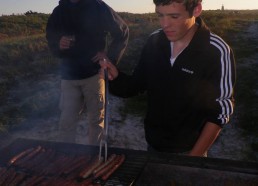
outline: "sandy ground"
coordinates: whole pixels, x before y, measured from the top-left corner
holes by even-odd
[[[128,115],[124,118],[120,115],[118,110],[124,103],[124,99],[119,98],[110,96],[110,102],[109,107],[110,111],[109,122],[109,135],[108,140],[109,146],[114,147],[124,148],[138,150],[146,150],[147,145],[145,139],[143,127],[143,117],[137,117],[132,115]],[[209,156],[212,157],[228,159],[241,160],[245,160],[245,155],[249,148],[247,139],[242,137],[240,129],[236,128],[233,124],[228,124],[223,130],[220,136],[214,144],[209,152]],[[6,134],[4,140],[2,137],[1,145],[2,147],[8,145],[14,140],[18,138],[24,138],[41,140],[50,141],[57,141],[56,136],[57,138],[58,130],[57,131],[58,116],[50,118],[43,120],[39,120],[35,119],[30,121],[29,120],[30,124],[26,124],[26,127],[17,129],[10,132],[11,133]],[[82,144],[87,144],[86,135],[87,137],[87,122],[86,117],[87,116],[83,115],[78,125],[77,143]]]
[[[110,111],[109,122],[109,139],[108,137],[109,146],[114,147],[124,148],[138,150],[146,150],[146,144],[144,136],[143,123],[143,118],[127,114],[124,119],[119,113],[119,109],[124,105],[124,99],[114,97],[110,95],[109,106]],[[246,160],[246,154],[250,153],[250,142],[251,138],[247,136],[243,137],[241,129],[236,126],[237,120],[237,114],[236,112],[230,123],[222,131],[219,137],[210,150],[208,156],[212,157],[237,160]],[[7,133],[1,134],[0,141],[0,148],[9,145],[14,140],[18,138],[23,138],[36,139],[50,141],[56,141],[57,132],[58,115],[53,117],[42,119],[33,119],[27,120],[24,124],[25,127],[20,127]],[[52,99],[58,99],[60,93],[59,90],[59,77],[52,74],[44,76],[40,82],[20,82],[19,86],[13,89],[13,96],[19,92],[24,97],[20,98],[24,101],[29,101],[37,99],[41,99],[42,103],[47,100]],[[78,130],[77,143],[83,144],[87,144],[86,140],[87,130],[87,122],[84,115],[83,115],[78,125]],[[257,34],[253,35],[258,29],[258,23],[249,28],[246,32],[251,32],[250,37],[254,37],[258,38]],[[29,95],[25,93],[32,89],[35,89],[34,93]],[[256,54],[251,60],[257,62],[258,57]],[[48,88],[41,89],[40,88],[47,86]],[[41,90],[39,94],[36,90]]]
[[[109,133],[108,142],[110,147],[115,147],[139,150],[146,150],[147,144],[146,144],[143,126],[143,118],[141,117],[128,114],[125,116],[121,116],[119,110],[124,105],[125,99],[120,98],[110,95],[109,104]],[[250,148],[247,137],[243,137],[240,129],[238,129],[234,123],[237,121],[236,114],[232,121],[222,131],[219,137],[210,150],[209,155],[211,157],[238,160],[246,160],[246,155],[250,150]],[[28,119],[19,127],[5,134],[0,136],[0,148],[8,145],[17,138],[24,138],[48,141],[57,141],[57,136],[58,132],[57,127],[59,116],[55,114],[55,116],[43,119]],[[37,100],[42,102],[42,104],[48,104],[51,100],[59,98],[60,91],[59,88],[60,81],[58,76],[53,75],[47,75],[39,82],[21,82],[13,91],[23,97],[24,102]],[[87,144],[86,135],[87,137],[87,124],[86,115],[82,114],[81,118],[78,124],[77,144]],[[34,94],[29,95],[26,89],[30,89]],[[44,89],[41,88],[47,86],[49,87]],[[17,91],[18,88],[21,91]],[[38,93],[39,89],[41,93]]]

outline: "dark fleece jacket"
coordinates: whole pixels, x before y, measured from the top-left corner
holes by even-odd
[[[98,73],[99,65],[95,63],[93,63],[91,59],[99,52],[105,50],[107,43],[107,34],[109,33],[113,39],[108,48],[108,56],[114,63],[118,63],[124,51],[128,41],[129,33],[128,27],[118,14],[104,2],[99,0],[81,0],[77,3],[71,3],[70,0],[60,0],[58,6],[53,11],[49,18],[46,30],[46,38],[47,38],[49,47],[53,54],[63,59],[61,66],[62,79],[83,79],[89,77]],[[59,41],[63,35],[75,35],[75,41],[74,46],[67,50],[60,51],[59,46]]]

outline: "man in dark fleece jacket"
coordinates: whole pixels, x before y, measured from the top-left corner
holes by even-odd
[[[233,98],[233,90],[235,83],[235,63],[233,53],[230,47],[219,37],[210,31],[200,17],[202,10],[201,0],[154,0],[156,7],[156,11],[162,29],[158,30],[151,34],[142,52],[140,60],[132,76],[127,75],[117,70],[115,66],[108,62],[101,61],[102,70],[108,68],[110,83],[110,89],[113,94],[123,97],[133,96],[146,91],[147,95],[148,104],[146,116],[144,122],[145,132],[145,136],[149,146],[148,149],[162,152],[183,153],[192,156],[206,156],[207,152],[219,134],[223,126],[229,122],[229,119],[233,112],[234,99]]]
[[[59,123],[60,134],[59,141],[75,142],[78,117],[80,111],[85,103],[86,107],[89,129],[88,134],[88,143],[94,145],[99,143],[100,137],[104,123],[103,117],[104,109],[104,80],[99,78],[98,73],[100,67],[98,63],[101,58],[109,58],[114,64],[118,63],[126,47],[128,41],[129,33],[128,27],[118,14],[111,8],[101,0],[60,0],[58,5],[53,11],[48,20],[46,31],[46,36],[49,47],[53,54],[61,59],[61,96],[60,103],[61,115]],[[112,38],[112,42],[108,45],[107,37],[109,33]]]

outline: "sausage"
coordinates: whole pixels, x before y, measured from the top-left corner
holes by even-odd
[[[111,175],[119,168],[124,161],[125,159],[125,155],[120,155],[115,164],[112,168],[112,169],[102,176],[102,180],[106,181],[110,176]]]
[[[14,185],[19,185],[20,183],[20,181],[21,183],[23,179],[24,180],[27,175],[25,173],[21,172],[19,173],[17,173],[16,176],[9,185],[16,186]]]
[[[45,158],[45,160],[37,166],[36,166],[37,168],[35,169],[39,170],[37,172],[41,175],[45,175],[49,174],[49,173],[52,167],[53,168],[55,166],[56,152],[53,150],[49,150],[47,158]],[[49,166],[46,166],[47,165]]]
[[[44,148],[41,148],[38,152],[37,156],[36,156],[29,161],[26,162],[26,169],[30,170],[33,169],[34,169],[39,166],[39,164],[43,161],[44,155],[46,151]],[[36,165],[38,166],[35,166]]]
[[[65,178],[53,178],[53,180],[49,182],[49,185],[58,186],[70,186],[74,185],[73,182],[74,181],[63,179]]]
[[[8,164],[9,166],[13,164],[17,161],[24,157],[30,153],[35,149],[33,148],[29,148],[31,149],[27,149],[14,156],[14,157],[9,160]]]
[[[25,180],[21,185],[22,186],[32,186],[40,184],[40,182],[41,182],[46,178],[42,176],[37,176],[35,175]]]
[[[103,158],[95,157],[91,163],[83,170],[81,172],[79,175],[80,177],[85,178],[86,178],[92,174],[94,169],[95,169],[99,166],[100,166],[103,161]]]
[[[109,165],[113,160],[114,162],[114,160],[116,156],[116,154],[111,154],[113,155],[110,155],[106,162],[101,165],[93,171],[93,174],[96,174],[100,171],[105,167]]]
[[[41,146],[37,146],[39,147],[35,148],[29,153],[20,160],[22,161],[17,162],[17,165],[26,167],[27,160],[28,162],[30,160],[40,152],[42,148]]]
[[[70,163],[70,166],[66,168],[63,172],[63,173],[67,175],[72,172],[75,171],[83,165],[86,163],[84,162],[88,162],[90,158],[89,156],[85,157],[76,157],[76,158],[72,163],[71,165]]]
[[[116,156],[113,156],[109,158],[109,162],[106,163],[109,163],[105,165],[107,166],[105,166],[101,169],[97,171],[99,172],[95,172],[94,177],[95,178],[97,178],[103,175],[109,171],[111,168],[112,170],[113,165],[114,167],[117,161],[118,161],[120,157],[119,155],[114,155]]]
[[[1,180],[1,185],[10,185],[8,183],[15,177],[16,173],[14,169],[12,168],[8,170],[7,170],[3,178],[1,178],[2,182]]]
[[[42,174],[48,175],[52,175],[61,174],[61,172],[66,165],[64,162],[68,162],[66,161],[71,159],[70,158],[64,155],[58,157],[57,156],[57,160],[55,156],[55,160],[47,167],[44,167],[43,172],[42,170]]]
[[[36,156],[39,158],[33,158],[38,160],[36,162],[34,161],[33,165],[35,165],[31,168],[31,172],[32,171],[39,174],[43,174],[46,168],[46,164],[47,165],[53,164],[52,163],[55,157],[56,152],[55,151],[51,149],[48,149],[42,153],[41,154],[41,155]]]
[[[0,172],[0,184],[1,186],[1,181],[7,171],[7,168],[5,167],[1,167]]]
[[[92,186],[93,185],[92,180],[93,182],[92,178],[88,178],[86,179],[79,183],[81,184],[78,185],[83,186]]]
[[[56,171],[53,171],[53,174],[57,174],[59,175],[63,174],[68,170],[70,169],[74,162],[75,162],[74,157],[68,156],[69,155],[66,155],[62,156],[57,156],[54,162],[55,166],[56,165],[54,170]]]

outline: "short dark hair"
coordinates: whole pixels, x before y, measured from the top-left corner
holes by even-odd
[[[189,13],[191,16],[193,13],[193,11],[196,6],[203,1],[201,0],[153,0],[154,4],[157,6],[163,5],[161,6],[172,4],[174,2],[179,3],[183,3],[183,4],[186,8],[186,9]]]

